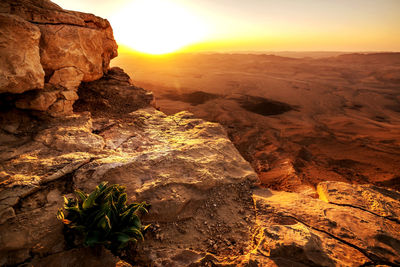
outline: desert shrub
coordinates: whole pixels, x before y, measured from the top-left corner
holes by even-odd
[[[64,197],[64,206],[65,214],[61,208],[57,214],[57,218],[63,222],[67,228],[73,230],[72,232],[79,234],[83,237],[83,244],[86,246],[93,246],[102,245],[116,255],[120,255],[121,251],[126,248],[129,244],[134,244],[143,239],[143,231],[148,227],[141,224],[140,216],[148,211],[149,205],[145,203],[137,203],[127,204],[127,195],[124,187],[117,184],[107,186],[107,182],[101,182],[92,193],[87,194],[79,190],[75,191],[77,197],[68,199]]]

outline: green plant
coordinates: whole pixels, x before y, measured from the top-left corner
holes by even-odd
[[[143,231],[149,226],[142,226],[140,219],[141,214],[148,212],[149,205],[145,203],[137,203],[127,204],[127,195],[124,187],[117,184],[107,186],[107,182],[101,182],[92,193],[87,194],[79,190],[75,191],[77,197],[68,199],[64,197],[64,207],[66,214],[60,208],[57,214],[57,218],[63,222],[66,227],[82,235],[84,240],[83,242],[85,246],[90,246],[103,245],[115,255],[119,255],[124,248],[131,244],[136,244],[139,240],[143,240]]]

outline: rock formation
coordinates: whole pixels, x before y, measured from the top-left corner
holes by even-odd
[[[107,71],[110,60],[117,55],[117,46],[113,36],[111,27],[107,20],[88,14],[64,10],[55,4],[47,0],[43,1],[25,0],[12,1],[7,0],[0,2],[0,18],[2,45],[0,49],[1,72],[0,77],[0,93],[19,93],[28,92],[13,99],[17,108],[23,109],[45,111],[54,116],[59,116],[65,114],[71,114],[74,101],[78,99],[76,92],[80,83],[97,80]]]
[[[400,227],[399,220],[400,192],[368,185],[353,185],[336,182],[323,182],[314,190],[295,193],[276,191],[256,187],[257,175],[228,139],[226,132],[219,124],[204,121],[185,111],[168,116],[154,108],[154,98],[151,92],[135,86],[121,68],[108,69],[109,59],[116,55],[116,48],[108,22],[92,15],[63,10],[49,1],[21,1],[3,1],[0,5],[1,34],[7,49],[1,48],[1,67],[0,160],[0,266],[129,266],[106,251],[71,246],[62,224],[56,218],[56,212],[63,204],[63,195],[70,196],[76,188],[90,192],[101,180],[125,185],[131,201],[148,201],[153,207],[144,221],[151,225],[143,243],[138,244],[137,253],[130,260],[137,262],[139,266],[354,266],[379,264],[400,265]]]

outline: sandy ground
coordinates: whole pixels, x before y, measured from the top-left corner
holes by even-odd
[[[251,162],[259,176],[261,184],[271,188],[292,191],[309,190],[321,181],[334,180],[358,183],[372,183],[400,190],[400,54],[345,55],[325,58],[288,58],[270,55],[232,54],[190,54],[151,58],[137,55],[121,54],[111,64],[122,67],[132,78],[135,85],[153,91],[160,110],[170,115],[182,110],[188,110],[200,118],[221,123],[226,129],[230,138],[244,157]]]

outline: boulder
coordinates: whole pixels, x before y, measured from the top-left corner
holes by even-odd
[[[39,27],[41,34],[40,54],[42,64],[47,76],[52,76],[55,71],[72,66],[82,73],[84,81],[92,81],[101,77],[107,70],[111,59],[117,56],[117,45],[113,37],[112,29],[108,21],[94,15],[78,12],[65,10],[48,0],[41,1],[29,0],[4,0],[0,7],[0,13],[7,13],[15,15]]]
[[[44,84],[44,72],[40,62],[39,47],[39,42],[41,35],[39,28],[35,25],[28,22],[15,15],[0,13],[0,39],[2,44],[0,47],[0,93],[11,93],[18,94],[30,90],[43,88]]]
[[[82,81],[89,82],[100,78],[107,72],[111,58],[117,57],[117,45],[113,37],[112,29],[108,21],[90,14],[64,10],[57,5],[49,1],[19,0],[15,1],[5,0],[0,3],[0,41],[5,44],[0,49],[1,74],[0,79],[0,93],[9,93],[18,94],[35,89],[40,89],[52,87],[50,95],[39,90],[29,95],[15,96],[17,108],[44,111],[53,116],[63,116],[72,114],[73,110],[72,106],[76,99],[76,91]],[[54,100],[54,94],[58,96]],[[66,96],[65,91],[69,91]]]
[[[106,42],[108,41],[102,31],[98,29],[87,28],[74,26],[62,25],[38,25],[42,34],[40,50],[41,58],[41,63],[47,75],[52,79],[54,74],[56,75],[52,82],[58,80],[60,74],[55,72],[71,66],[75,68],[77,72],[82,74],[82,81],[93,81],[101,78],[108,68],[110,56],[103,58],[107,51],[104,51],[107,46]],[[81,75],[76,75],[73,79],[79,84],[78,79]],[[75,90],[78,89],[76,85]],[[60,82],[65,85],[61,80]]]

